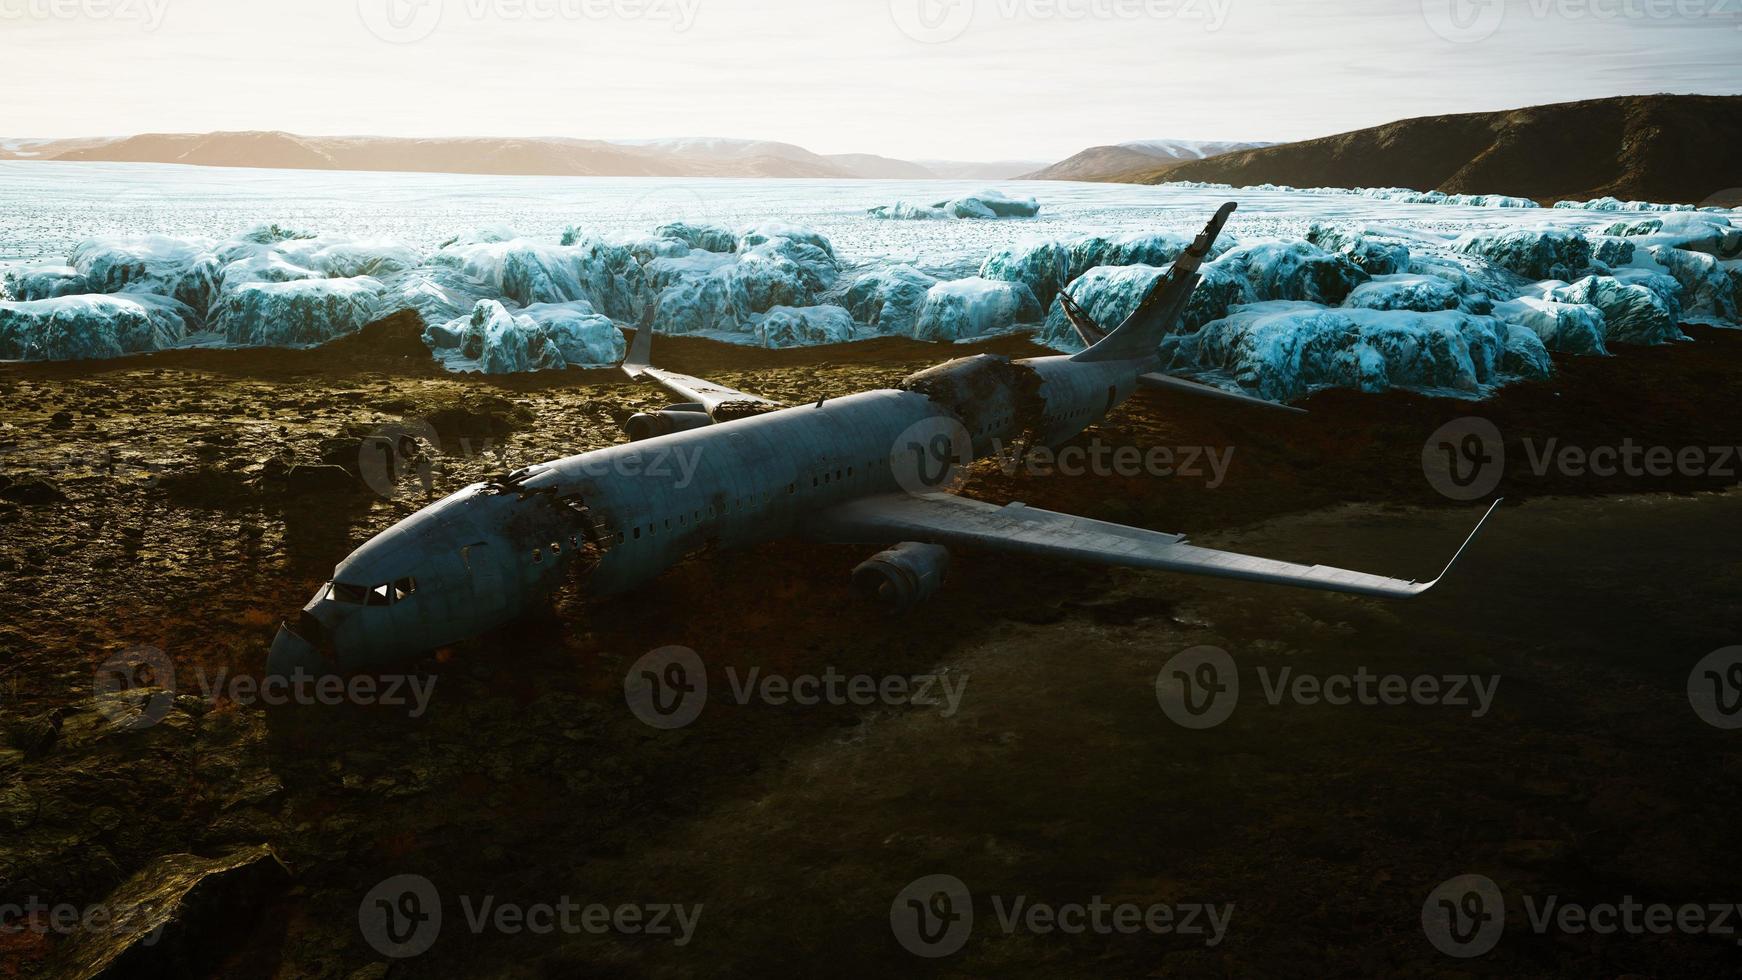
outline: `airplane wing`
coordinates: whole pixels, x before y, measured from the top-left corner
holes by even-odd
[[[739,391],[701,379],[651,366],[650,359],[652,336],[652,306],[639,326],[630,349],[620,368],[633,379],[647,378],[654,381],[684,401],[701,405],[704,411],[712,416],[720,406],[730,405],[764,409],[782,407],[781,403]]]
[[[1187,545],[1183,535],[1163,533],[1031,508],[1019,503],[998,506],[946,493],[921,495],[891,494],[848,502],[815,514],[806,530],[829,540],[909,541],[1004,550],[1113,566],[1150,568],[1380,597],[1410,597],[1429,591],[1444,575],[1424,584],[1320,565],[1302,565]],[[1501,501],[1497,500],[1445,568],[1448,572]]]

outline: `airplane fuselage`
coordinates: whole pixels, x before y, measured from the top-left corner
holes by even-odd
[[[425,508],[368,542],[337,566],[333,578],[274,642],[271,668],[275,673],[365,670],[473,636],[518,617],[577,575],[590,595],[611,595],[640,586],[687,556],[712,548],[739,548],[802,533],[808,516],[858,497],[935,490],[958,475],[960,466],[1014,444],[1051,445],[1067,440],[1104,417],[1132,394],[1153,360],[1082,362],[1061,356],[1014,360],[982,354],[949,362],[907,378],[899,388],[875,390],[719,423],[572,456],[527,468],[503,480],[470,486]]]

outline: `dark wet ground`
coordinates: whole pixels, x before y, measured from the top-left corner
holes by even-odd
[[[1742,900],[1732,834],[1738,792],[1737,733],[1706,725],[1688,704],[1688,672],[1707,653],[1742,641],[1742,498],[1729,475],[1617,478],[1531,473],[1526,444],[1713,446],[1741,443],[1742,334],[1696,330],[1698,343],[1562,363],[1554,382],[1512,388],[1484,404],[1402,395],[1321,394],[1302,418],[1159,395],[1142,395],[1083,443],[1235,450],[1224,485],[1198,477],[1012,477],[982,466],[967,492],[1191,534],[1196,543],[1412,577],[1434,576],[1482,509],[1439,496],[1423,474],[1423,442],[1446,421],[1479,413],[1506,439],[1505,506],[1441,589],[1405,604],[963,553],[941,595],[915,615],[892,621],[852,598],[846,576],[867,550],[794,543],[688,562],[634,596],[599,604],[562,596],[555,610],[416,666],[438,680],[426,715],[380,707],[264,709],[183,698],[157,727],[113,734],[66,713],[58,743],[40,739],[35,721],[91,699],[97,665],[141,643],[164,651],[183,695],[220,670],[257,672],[272,633],[355,544],[416,508],[287,464],[355,463],[358,438],[398,419],[428,420],[441,437],[438,491],[501,469],[613,443],[620,420],[663,399],[602,373],[487,381],[430,372],[387,341],[335,353],[194,352],[98,365],[0,367],[0,697],[0,903],[38,892],[74,904],[98,902],[160,855],[270,842],[295,874],[288,888],[249,897],[259,911],[192,961],[202,971],[287,977],[844,975],[1059,976],[1391,975],[1714,976],[1742,963],[1735,936],[1532,933],[1523,901],[1717,903]],[[623,675],[643,653],[670,644],[697,650],[719,695],[751,667],[786,674],[945,675],[964,685],[960,709],[740,704],[718,695],[687,729],[655,731],[624,706]],[[661,341],[666,364],[793,402],[884,384],[957,351],[901,342],[773,353]],[[701,903],[701,919],[687,946],[636,936],[470,934],[459,899],[489,895],[501,902]],[[1005,934],[994,901],[1234,904],[1226,936]],[[1256,673],[1286,667],[1315,674],[1499,675],[1492,707],[1268,704]],[[358,930],[358,903],[383,878],[423,874],[444,894],[445,925],[429,953],[389,964]],[[1436,884],[1464,873],[1490,876],[1507,898],[1507,931],[1481,959],[1449,959],[1424,938],[1421,908]],[[1233,654],[1243,686],[1231,719],[1207,731],[1180,728],[1158,706],[1154,680],[1173,654],[1206,643]],[[916,877],[954,874],[973,892],[976,925],[960,953],[917,959],[892,936],[890,902]],[[24,976],[54,975],[75,943],[27,932],[0,937],[0,963]]]

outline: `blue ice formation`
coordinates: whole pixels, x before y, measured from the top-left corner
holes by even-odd
[[[1003,331],[1022,323],[1035,323],[1041,319],[1041,309],[1032,292],[1023,284],[973,277],[940,283],[929,290],[914,329],[914,338],[924,340],[953,342]]]
[[[869,209],[869,214],[875,218],[898,220],[948,220],[955,219],[988,220],[1003,218],[1030,218],[1038,215],[1041,205],[1033,198],[1015,198],[998,191],[988,189],[958,198],[922,205],[902,201]]]

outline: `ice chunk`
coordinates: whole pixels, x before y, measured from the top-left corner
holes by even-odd
[[[844,342],[854,339],[853,316],[844,308],[834,305],[820,305],[804,308],[776,307],[763,316],[754,328],[757,340],[765,348],[782,348]]]
[[[661,238],[676,239],[691,248],[711,252],[731,252],[736,250],[738,237],[736,232],[722,226],[707,224],[692,224],[684,222],[674,222],[662,225],[655,229],[655,234]]]
[[[1551,289],[1547,298],[1564,303],[1587,304],[1600,310],[1605,318],[1605,341],[1638,344],[1656,344],[1685,339],[1677,324],[1679,309],[1673,297],[1668,298],[1646,285],[1622,282],[1611,276],[1589,276],[1570,285]]]
[[[1711,254],[1723,258],[1732,258],[1742,254],[1742,228],[1737,228],[1726,215],[1707,212],[1657,214],[1651,217],[1613,223],[1602,230],[1604,234],[1643,239],[1641,246],[1665,245]]]
[[[1500,364],[1502,374],[1525,380],[1545,380],[1553,373],[1552,358],[1543,340],[1531,328],[1515,323],[1504,323],[1506,334]]]
[[[1209,265],[1244,279],[1257,300],[1281,300],[1304,301],[1333,305],[1340,304],[1355,287],[1371,277],[1345,256],[1330,254],[1307,241],[1269,242],[1235,248]]]
[[[84,276],[71,266],[51,265],[8,267],[4,272],[3,284],[6,296],[16,301],[32,301],[91,292],[89,285]]]
[[[521,237],[509,226],[500,224],[472,229],[450,238],[443,242],[441,247],[465,246],[508,243]]]
[[[813,304],[820,293],[835,284],[839,274],[839,266],[825,238],[820,245],[808,238],[784,236],[753,242],[748,234],[739,252],[739,263],[730,271],[741,284],[753,310],[763,312],[778,306],[807,306]]]
[[[606,367],[620,362],[626,349],[623,334],[610,319],[594,312],[587,303],[539,304],[515,311],[495,299],[479,301],[469,315],[425,329],[424,342],[453,368],[474,368],[493,375],[580,367]]]
[[[419,250],[392,242],[380,240],[348,241],[340,240],[326,244],[306,255],[306,263],[326,276],[334,278],[354,278],[366,276],[383,279],[416,269],[424,263],[424,256]]]
[[[986,216],[1000,218],[1017,217],[1021,218],[1036,217],[1041,207],[1035,198],[1014,198],[996,190],[986,189],[953,201],[939,202],[933,206],[949,211],[955,211],[958,217],[978,217]]]
[[[284,282],[316,278],[320,278],[321,274],[315,270],[293,262],[284,253],[274,250],[260,252],[230,262],[223,267],[221,279],[224,286],[233,288],[249,282]]]
[[[847,290],[844,303],[854,318],[881,333],[912,336],[929,290],[938,283],[937,279],[909,265],[897,264],[874,269],[860,275]]]
[[[1593,261],[1609,267],[1625,265],[1633,261],[1636,251],[1634,243],[1625,238],[1616,236],[1600,235],[1602,236],[1587,236],[1592,243],[1593,249]]]
[[[1358,268],[1372,276],[1387,276],[1408,271],[1412,252],[1406,243],[1395,238],[1370,235],[1365,232],[1347,232],[1330,226],[1315,224],[1308,230],[1307,239],[1324,250],[1344,256]]]
[[[1380,310],[1409,310],[1423,312],[1458,309],[1461,297],[1450,282],[1433,276],[1402,274],[1380,276],[1355,288],[1343,304],[1347,307]]]
[[[702,331],[741,331],[748,323],[752,313],[749,299],[741,282],[733,273],[736,268],[735,263],[710,274],[682,279],[658,293],[655,320],[662,333],[684,334]]]
[[[1574,201],[1566,200],[1555,202],[1554,209],[1576,209],[1602,211],[1635,211],[1639,212],[1656,211],[1670,212],[1695,210],[1695,206],[1686,204],[1661,204],[1635,200],[1631,201],[1622,201],[1612,196],[1607,196],[1584,201]]]
[[[235,238],[240,243],[263,245],[271,245],[296,240],[312,239],[317,237],[314,233],[281,225],[275,222],[258,224]]]
[[[172,297],[187,305],[198,315],[205,315],[217,297],[221,279],[221,262],[212,250],[212,243],[203,239],[180,239],[159,235],[132,238],[107,238],[87,240],[74,247],[68,263],[85,277],[93,291],[102,293],[145,292]]]
[[[1584,235],[1574,232],[1519,230],[1509,232],[1473,234],[1460,240],[1456,246],[1462,252],[1479,256],[1505,269],[1533,280],[1561,279],[1570,280],[1591,267],[1592,247]]]
[[[786,239],[812,248],[826,256],[830,262],[836,261],[836,255],[831,241],[824,235],[810,228],[771,220],[751,227],[740,235],[737,250],[741,252],[781,239]]]
[[[610,318],[596,312],[585,301],[566,304],[537,304],[523,309],[522,314],[533,322],[542,333],[547,344],[555,348],[566,366],[592,368],[614,366],[622,361],[626,351],[625,335]]]
[[[1003,218],[1029,218],[1037,216],[1041,205],[1033,198],[1015,198],[989,188],[964,197],[936,202],[928,206],[899,201],[892,204],[871,208],[868,213],[875,218],[902,220],[943,220],[952,219],[989,220]]]
[[[605,314],[627,320],[638,320],[642,307],[650,298],[641,267],[627,246],[590,241],[570,246],[551,246],[520,240],[448,247],[436,253],[431,260],[436,267],[453,269],[485,287],[493,295],[523,306],[586,300]]]
[[[1547,350],[1580,355],[1608,355],[1605,343],[1605,322],[1601,309],[1587,304],[1566,303],[1531,297],[1522,297],[1495,305],[1494,315],[1509,323],[1529,330],[1541,340]]]
[[[644,275],[649,287],[656,292],[660,291],[684,279],[709,275],[723,268],[735,265],[738,261],[737,255],[697,250],[681,256],[652,258],[644,267]]]
[[[948,220],[957,216],[941,207],[917,204],[905,201],[898,201],[892,204],[877,206],[868,210],[868,214],[875,218],[889,220]],[[989,212],[986,217],[993,217]]]
[[[185,338],[193,312],[177,300],[152,294],[131,292],[119,294],[81,294],[21,302],[0,302],[0,359],[69,360],[112,357],[173,347]]]
[[[1031,291],[1022,284],[973,277],[940,283],[929,290],[914,331],[917,340],[956,341],[1006,329],[1016,324],[1039,321],[1041,314],[1040,308]]]
[[[1274,400],[1292,400],[1318,387],[1345,387],[1374,392],[1394,387],[1453,390],[1472,393],[1503,378],[1508,362],[1504,353],[1513,333],[1497,319],[1454,311],[1430,312],[1330,309],[1303,302],[1266,302],[1239,307],[1228,316],[1168,345],[1174,358],[1229,374],[1240,386]],[[1536,359],[1537,344],[1512,361],[1525,365]]]
[[[1190,242],[1179,236],[1163,233],[1138,233],[1118,237],[1088,236],[1071,241],[1045,241],[994,252],[982,262],[979,274],[983,278],[1020,282],[1028,286],[1043,306],[1050,307],[1060,288],[1097,266],[1164,265],[1173,261]],[[1219,241],[1211,256],[1223,254],[1229,247],[1225,241]]]
[[[1678,298],[1684,309],[1696,315],[1734,325],[1741,324],[1742,294],[1735,279],[1721,262],[1710,254],[1660,245],[1651,247],[1650,252],[1655,261],[1675,279],[1680,287]]]
[[[210,327],[223,333],[228,342],[248,346],[294,347],[320,344],[354,332],[378,317],[384,290],[382,284],[369,276],[344,279],[309,279],[280,282],[254,282],[226,288],[211,313]]]
[[[530,316],[512,314],[501,302],[486,300],[479,302],[468,319],[461,324],[449,324],[443,334],[457,334],[460,340],[460,352],[486,374],[506,374],[565,367],[563,356]]]

